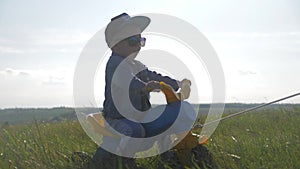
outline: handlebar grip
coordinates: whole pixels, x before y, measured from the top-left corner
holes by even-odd
[[[173,102],[180,101],[180,99],[178,95],[171,86],[163,82],[160,82],[162,92],[163,92],[166,98],[168,104]]]

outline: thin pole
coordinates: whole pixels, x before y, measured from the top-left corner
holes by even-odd
[[[200,124],[199,124],[194,127],[204,128],[202,127],[207,126],[217,122],[222,121],[226,119],[228,119],[239,115],[242,114],[264,107],[268,105],[273,104],[277,102],[285,100],[296,96],[300,95],[300,93],[296,93],[296,94],[291,95],[274,101],[267,103],[262,104],[242,111],[229,115],[216,120],[211,121],[202,125]]]

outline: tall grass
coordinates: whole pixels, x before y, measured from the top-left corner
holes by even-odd
[[[1,143],[0,156],[1,160],[0,164],[0,168],[6,169],[7,168],[76,168],[71,159],[71,154],[75,151],[82,151],[91,152],[95,150],[96,146],[86,135],[81,128],[78,122],[71,121],[67,121],[62,123],[52,123],[54,124],[44,123],[39,124],[35,123],[30,125],[7,127],[2,129],[0,136],[0,145]]]
[[[300,113],[299,109],[270,109],[240,116],[221,122],[220,124],[208,143],[207,147],[214,156],[217,163],[220,168],[297,168],[300,166],[300,130],[299,126],[300,120]],[[92,155],[98,146],[86,135],[77,121],[66,121],[59,123],[35,123],[28,125],[5,126],[1,129],[0,136],[0,168],[6,169],[15,168],[24,169],[45,168],[43,169],[54,168],[62,169],[69,168],[79,168],[78,164],[74,163],[71,158],[71,154],[75,151],[83,151]],[[150,158],[137,160],[140,165],[146,168],[155,168],[159,160],[158,156]]]
[[[299,168],[300,164],[300,130],[299,126],[300,118],[300,111],[296,109],[292,110],[277,109],[275,110],[262,110],[256,113],[248,114],[225,121],[220,124],[212,137],[208,147],[214,154],[217,162],[223,168]]]

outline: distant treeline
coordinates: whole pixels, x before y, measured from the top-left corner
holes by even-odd
[[[31,123],[35,120],[39,122],[58,122],[66,120],[76,120],[77,118],[76,113],[74,108],[66,107],[55,107],[53,108],[16,108],[0,109],[0,127],[4,125],[11,125],[20,124]],[[254,104],[232,103],[228,103],[230,104],[225,104],[225,108],[224,113],[232,113],[259,105],[260,104]],[[289,109],[300,109],[300,104],[275,104],[267,107],[266,108],[276,109],[280,108]],[[211,104],[193,104],[193,106],[200,114],[205,115],[208,113]],[[98,112],[101,111],[101,108],[77,108],[77,110],[84,112],[85,114]],[[217,107],[221,104],[215,104],[215,107]]]

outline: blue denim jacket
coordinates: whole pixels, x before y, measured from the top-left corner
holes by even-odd
[[[136,60],[132,60],[129,64],[130,67],[124,71],[129,72],[125,75],[132,76],[132,81],[131,79],[128,92],[128,88],[121,89],[115,92],[120,92],[120,96],[125,95],[122,93],[129,93],[130,100],[133,107],[140,111],[145,111],[151,108],[151,104],[149,100],[150,98],[149,92],[145,90],[146,83],[152,80],[157,81],[162,81],[172,86],[176,91],[179,88],[176,80],[171,78],[167,76],[163,76],[155,71],[151,71],[144,65],[140,62]],[[112,81],[115,71],[120,64],[124,59],[123,57],[119,56],[113,52],[108,61],[106,66],[105,77],[105,99],[103,105],[103,114],[105,118],[114,119],[119,119],[124,118],[118,111],[113,101],[111,92],[112,88],[112,84],[117,83],[122,83],[122,81],[114,82]],[[134,75],[136,73],[132,70],[142,66],[143,70]],[[116,84],[121,86],[123,84]]]

